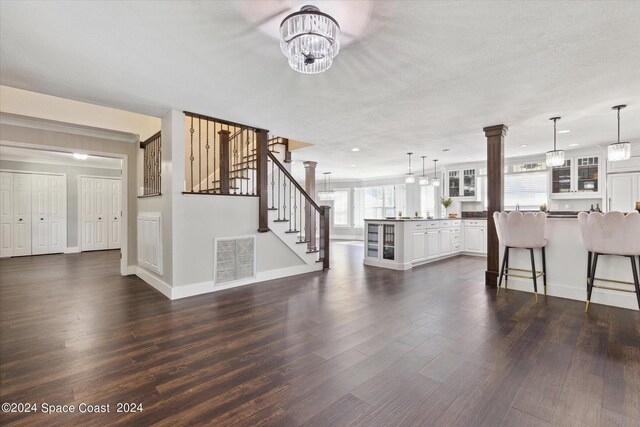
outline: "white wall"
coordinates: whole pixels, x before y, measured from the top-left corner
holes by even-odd
[[[78,225],[79,206],[80,202],[78,193],[79,187],[79,175],[85,175],[107,177],[121,177],[121,170],[87,167],[80,167],[67,165],[47,164],[4,160],[0,160],[0,169],[16,171],[21,171],[66,174],[67,184],[67,247],[72,248],[79,246]]]

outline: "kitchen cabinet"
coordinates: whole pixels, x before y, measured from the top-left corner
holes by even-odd
[[[614,211],[629,212],[635,209],[635,203],[640,201],[640,172],[630,173],[610,174],[608,177],[608,211]]]
[[[464,241],[464,228],[463,221],[459,219],[423,220],[418,219],[414,220],[375,220],[365,219],[365,235],[364,264],[374,266],[402,270],[407,270],[414,266],[449,257],[465,252]],[[471,222],[481,234],[486,228],[486,220],[479,220]],[[483,243],[479,243],[479,248],[476,252],[483,253]],[[486,236],[481,241],[486,242]]]
[[[464,169],[460,170],[452,170],[447,172],[447,191],[448,197],[455,198],[466,198],[470,200],[476,198],[477,190],[477,173],[476,169]]]
[[[374,222],[370,220],[365,220],[365,258],[364,263],[368,265],[381,266],[396,269],[403,269],[399,265],[403,260],[401,251],[398,244],[397,233],[401,231],[402,223],[390,220],[386,221],[383,220]]]
[[[464,252],[472,254],[487,254],[487,233],[486,220],[466,220],[463,227],[464,233]]]
[[[551,168],[550,177],[551,198],[597,198],[601,196],[601,165],[600,156],[585,156],[579,157],[567,158],[563,165]]]

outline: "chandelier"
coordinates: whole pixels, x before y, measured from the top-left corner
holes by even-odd
[[[609,145],[608,148],[608,160],[611,162],[625,160],[629,159],[631,154],[630,149],[631,145],[630,142],[620,142],[620,110],[626,107],[626,105],[618,105],[611,108],[617,110],[618,130],[618,135],[617,142]]]
[[[314,6],[307,5],[302,7],[300,11],[288,15],[282,22],[280,26],[280,46],[283,53],[288,59],[289,65],[296,71],[307,74],[316,74],[327,70],[332,66],[333,58],[339,53],[340,41],[339,43],[340,28],[336,20],[329,15],[321,12]]]
[[[546,165],[549,167],[556,167],[564,165],[564,151],[560,150],[557,150],[556,145],[556,139],[557,135],[556,124],[557,120],[561,119],[561,117],[553,117],[548,120],[553,120],[554,124],[554,146],[553,150],[546,153]]]
[[[336,192],[331,189],[331,183],[330,178],[331,172],[324,172],[324,191],[318,191],[318,197],[320,201],[331,201],[335,200],[336,196]]]

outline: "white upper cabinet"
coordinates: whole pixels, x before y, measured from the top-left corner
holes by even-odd
[[[475,169],[461,169],[459,170],[449,170],[446,174],[447,179],[446,188],[448,197],[455,198],[461,198],[469,200],[476,200],[478,193],[477,187],[478,179],[478,171]]]
[[[578,157],[567,158],[562,166],[555,167],[551,168],[550,179],[550,198],[599,198],[602,194],[602,164],[600,156],[584,156]]]

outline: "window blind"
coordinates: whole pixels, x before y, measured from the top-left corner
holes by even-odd
[[[528,173],[518,173],[505,175],[504,184],[504,208],[507,210],[514,210],[518,204],[521,209],[538,209],[540,204],[547,203],[548,180],[546,172],[532,172]]]

